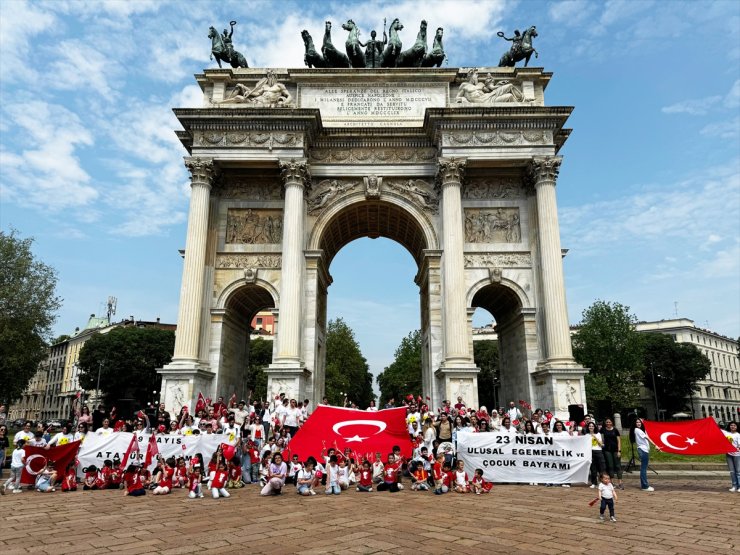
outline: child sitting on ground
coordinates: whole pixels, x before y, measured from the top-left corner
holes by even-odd
[[[326,468],[326,488],[325,493],[328,495],[333,494],[338,496],[341,492],[341,487],[339,483],[339,470],[340,468],[337,463],[337,455],[333,454],[329,458],[328,464]]]
[[[403,489],[403,485],[398,483],[399,477],[398,477],[401,467],[401,462],[395,460],[394,454],[390,453],[387,458],[387,462],[384,466],[384,481],[377,486],[378,491],[384,491],[397,492]]]
[[[338,462],[339,469],[338,471],[337,482],[339,486],[342,490],[347,490],[349,486],[349,472],[348,459],[345,457]]]
[[[361,469],[359,472],[359,481],[358,485],[356,489],[359,492],[372,492],[373,476],[370,463],[368,460],[365,460],[362,465]]]
[[[483,477],[483,469],[476,469],[473,478],[470,483],[470,485],[472,492],[478,495],[482,493],[489,493],[492,488],[492,483],[486,481]]]
[[[469,479],[467,474],[464,469],[464,461],[458,459],[457,466],[455,472],[455,477],[454,488],[456,493],[470,493],[469,483]]]
[[[57,475],[56,471],[54,469],[54,462],[49,461],[36,478],[35,485],[36,491],[44,493],[55,491],[54,485]]]
[[[142,496],[146,494],[146,490],[141,475],[141,466],[130,464],[123,478],[125,486],[124,496]]]
[[[174,472],[176,462],[174,457],[170,457],[170,459],[164,460],[160,458],[159,464],[158,481],[156,478],[157,486],[153,491],[153,495],[165,495],[170,493],[172,489]]]
[[[384,465],[381,459],[381,453],[377,452],[375,455],[375,459],[372,466],[372,478],[374,483],[378,484],[384,481]]]
[[[83,490],[95,490],[99,489],[99,484],[104,481],[101,474],[95,465],[91,465],[83,469],[84,475],[82,482],[83,484]]]
[[[429,487],[427,483],[428,473],[421,462],[419,462],[412,473],[412,481],[411,490],[416,491],[428,491]]]
[[[70,463],[67,468],[66,474],[62,481],[62,485],[61,486],[62,492],[77,491],[77,483],[76,468],[74,463]]]
[[[211,489],[212,497],[215,499],[222,497],[228,498],[230,495],[225,487],[228,479],[228,473],[224,462],[219,462],[218,469],[210,474],[208,487]]]
[[[294,454],[290,463],[289,468],[288,475],[285,483],[294,483],[297,487],[297,478],[298,474],[302,469],[303,467],[299,460],[299,455]]]
[[[296,481],[297,493],[304,496],[317,495],[313,489],[316,479],[316,472],[315,470],[316,462],[313,457],[309,457],[306,462],[304,467],[296,473]]]
[[[229,463],[228,470],[229,476],[227,484],[227,489],[236,489],[243,488],[245,484],[243,483],[242,478],[242,470],[240,465],[239,456],[234,456]]]

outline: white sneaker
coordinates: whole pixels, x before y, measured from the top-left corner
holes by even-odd
[[[12,493],[15,494],[22,493],[22,490],[20,489],[14,489]]]
[[[738,489],[734,487],[733,487],[729,489],[730,492],[734,492],[738,491]]]
[[[593,485],[592,483],[589,487],[592,489],[596,488],[595,487],[594,483]]]
[[[562,487],[565,488],[569,488],[571,487],[570,484],[562,484]]]
[[[655,491],[653,487],[647,487],[649,488],[645,488],[641,491],[651,492],[653,492]]]
[[[611,515],[610,519],[612,522],[616,522],[617,521],[616,517],[612,516]]]
[[[316,493],[312,488],[310,491],[310,495],[316,495]]]

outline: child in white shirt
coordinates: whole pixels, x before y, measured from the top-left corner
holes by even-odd
[[[24,448],[26,441],[23,439],[18,439],[16,443],[17,447],[12,454],[9,479],[0,487],[0,493],[4,495],[7,487],[9,488],[15,493],[21,493],[21,475],[26,462],[26,452]]]
[[[604,521],[604,515],[606,507],[609,507],[610,519],[612,522],[616,522],[614,504],[617,499],[617,494],[608,474],[604,473],[601,477],[601,482],[598,487],[598,497],[601,502],[600,507],[600,515],[599,517],[600,521]]]

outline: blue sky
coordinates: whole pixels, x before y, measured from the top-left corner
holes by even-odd
[[[549,2],[484,1],[264,2],[67,1],[33,2],[6,0],[0,6],[0,228],[36,238],[35,254],[59,270],[59,292],[64,300],[55,331],[63,334],[85,324],[90,313],[100,313],[109,294],[118,297],[118,316],[176,322],[182,262],[177,250],[184,247],[189,188],[171,107],[198,106],[200,92],[192,76],[210,66],[208,27],[224,28],[232,18],[238,21],[233,43],[253,67],[302,67],[301,28],[320,38],[325,20],[355,19],[365,36],[397,16],[407,24],[401,40],[412,42],[419,19],[444,28],[449,67],[495,66],[506,45],[494,33],[537,25],[537,65],[555,73],[546,95],[547,104],[576,106],[568,125],[575,130],[564,148],[558,190],[566,279],[571,323],[579,322],[581,311],[597,299],[623,302],[642,320],[672,318],[677,302],[678,314],[733,338],[740,335],[740,2],[581,1]],[[413,259],[402,247],[384,239],[363,239],[346,246],[332,262],[329,317],[343,316],[354,329],[374,374],[390,363],[401,338],[419,325],[419,303]],[[475,314],[478,325],[490,321],[488,314]]]

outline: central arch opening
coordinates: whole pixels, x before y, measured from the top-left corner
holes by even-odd
[[[317,354],[316,367],[323,383],[325,376],[327,319],[342,318],[353,330],[373,375],[373,393],[378,394],[377,375],[394,360],[394,353],[404,337],[414,330],[422,329],[422,363],[428,365],[429,357],[424,348],[428,351],[428,303],[423,300],[429,295],[426,281],[418,279],[419,270],[424,267],[424,250],[430,248],[428,237],[429,232],[407,208],[391,202],[364,199],[342,208],[329,218],[323,227],[318,245],[323,252],[323,259],[331,276],[326,288],[318,287],[317,297]],[[323,306],[323,319],[320,311]]]

